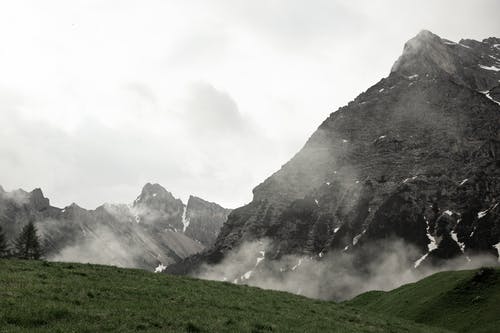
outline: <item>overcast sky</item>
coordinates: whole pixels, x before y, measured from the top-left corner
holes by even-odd
[[[54,206],[65,206],[75,202],[86,208],[94,208],[104,202],[132,202],[146,182],[158,182],[185,201],[190,193],[233,209],[251,200],[251,190],[293,156],[328,115],[388,74],[393,63],[401,53],[404,43],[424,28],[451,40],[500,36],[500,0],[459,1],[455,0],[385,1],[281,0],[117,1],[22,1],[0,2],[0,183],[6,189],[41,187]]]

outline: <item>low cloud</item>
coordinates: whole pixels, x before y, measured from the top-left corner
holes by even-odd
[[[336,251],[330,252],[320,258],[316,257],[290,255],[284,256],[276,260],[269,260],[266,256],[267,250],[272,248],[272,242],[268,240],[243,243],[239,248],[235,249],[220,263],[216,265],[203,265],[195,276],[204,279],[226,281],[241,284],[246,284],[266,289],[280,290],[302,295],[313,298],[339,301],[352,298],[357,295],[370,290],[390,290],[405,284],[416,281],[439,271],[477,268],[482,266],[499,264],[491,257],[476,256],[469,262],[463,258],[452,260],[439,267],[429,267],[416,270],[412,268],[414,260],[418,255],[418,250],[400,241],[387,242],[383,246],[377,245],[368,246],[364,248],[364,254],[370,254],[369,260],[362,263],[360,255]]]
[[[226,140],[236,134],[238,138],[244,139],[254,132],[250,121],[244,118],[240,112],[234,99],[226,92],[217,89],[209,83],[203,82],[197,82],[189,85],[188,96],[185,102],[185,108],[186,124],[191,130],[195,140],[213,139],[215,137],[221,137]]]
[[[25,190],[17,189],[19,190],[15,190],[8,192],[0,192],[0,195],[4,197],[4,198],[8,200],[12,200],[16,205],[21,206],[28,203],[30,199],[30,194],[24,191]]]

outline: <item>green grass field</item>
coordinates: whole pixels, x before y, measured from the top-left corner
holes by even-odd
[[[130,332],[134,331],[157,332],[445,332],[441,329],[432,328],[404,320],[371,313],[331,302],[319,301],[282,292],[268,291],[250,287],[151,273],[139,270],[93,265],[12,260],[0,260],[0,332]]]
[[[406,285],[388,292],[374,291],[363,294],[345,303],[354,306],[382,314],[393,315],[429,325],[441,327],[460,332],[500,332],[500,269],[487,268],[479,270],[457,271],[444,272],[435,274],[415,283]]]

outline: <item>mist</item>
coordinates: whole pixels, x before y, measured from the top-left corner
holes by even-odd
[[[109,265],[120,267],[141,268],[152,271],[159,265],[169,265],[178,260],[203,250],[203,245],[193,240],[166,224],[160,222],[169,216],[154,209],[149,209],[143,205],[136,207],[129,205],[113,205],[107,204],[100,210],[81,213],[74,213],[72,219],[64,220],[47,219],[37,222],[37,227],[47,250],[46,258],[51,261],[57,261],[87,263]],[[154,218],[163,218],[159,222],[155,222]]]
[[[69,245],[52,255],[47,258],[51,261],[87,263],[107,265],[122,267],[133,267],[137,265],[138,249],[120,239],[108,228],[102,227],[95,231],[98,236],[85,237],[75,244]]]
[[[243,243],[240,247],[231,251],[221,263],[214,265],[203,265],[194,276],[203,279],[225,281],[268,289],[284,291],[317,299],[340,301],[350,299],[364,292],[372,290],[390,290],[405,284],[414,282],[439,271],[472,269],[484,266],[494,266],[498,265],[496,258],[485,256],[471,256],[469,261],[462,257],[451,260],[437,267],[423,265],[417,269],[413,268],[415,259],[421,255],[417,249],[398,240],[389,241],[382,244],[364,245],[363,254],[335,251],[313,257],[301,255],[289,255],[273,260],[266,257],[267,251],[273,247],[269,239]],[[377,253],[360,266],[361,257],[365,255]]]

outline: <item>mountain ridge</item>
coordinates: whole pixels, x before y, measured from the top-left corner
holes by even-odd
[[[186,212],[187,206],[160,185],[147,183],[133,204],[112,204],[106,203],[92,210],[87,210],[74,203],[63,208],[51,207],[49,199],[44,197],[42,190],[37,188],[30,192],[19,189],[10,192],[0,191],[0,223],[5,231],[7,238],[13,240],[24,225],[30,221],[35,221],[45,245],[47,259],[56,260],[66,260],[110,264],[119,266],[152,269],[158,265],[167,265],[200,251],[212,241],[219,230],[229,211],[215,204],[199,199],[199,207],[210,206],[213,212],[219,214],[214,217],[206,213],[200,217],[198,223],[193,224],[190,229],[205,228],[195,233],[200,239],[184,234],[182,217]]]

